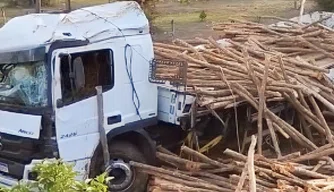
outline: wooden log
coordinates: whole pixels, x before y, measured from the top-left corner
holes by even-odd
[[[271,164],[273,170],[275,170],[277,169],[281,171],[279,172],[283,172],[287,171],[292,173],[296,175],[300,175],[305,176],[312,178],[328,178],[330,177],[316,172],[305,169],[301,167],[299,167],[295,165],[291,165],[287,166],[284,164],[270,160],[264,157],[260,157],[262,158],[258,160],[263,160]]]
[[[238,182],[238,184],[235,190],[235,192],[241,192],[243,188],[245,182],[248,174],[247,169],[248,171],[248,166],[247,162],[244,166],[243,171],[242,169],[242,173]]]
[[[271,192],[272,190],[267,187],[263,185],[258,184],[256,188],[257,191],[260,192]],[[236,175],[230,175],[230,180],[231,180],[233,181],[231,182],[236,181],[240,180],[240,176]],[[247,188],[248,190],[249,187],[247,183],[245,186],[245,188]],[[244,192],[247,190],[242,190],[242,192]],[[246,181],[249,181],[247,178]]]
[[[277,182],[277,180],[269,175],[263,172],[259,171],[258,173],[257,171],[258,176],[268,181],[268,182],[276,184]]]
[[[289,160],[297,158],[301,156],[301,152],[297,152],[289,154],[288,154],[284,156],[277,158],[277,160],[282,161],[291,161]]]
[[[326,69],[316,66],[308,64],[305,64],[305,62],[301,62],[295,59],[291,58],[284,58],[283,60],[287,62],[289,64],[293,64],[297,66],[305,68],[303,69],[305,70],[298,70],[298,69],[294,67],[295,68],[287,67],[286,65],[286,69],[293,72],[293,73],[297,73],[303,75],[308,75],[312,76],[317,77],[319,76],[319,72],[325,72],[329,73],[328,69]],[[240,48],[241,49],[245,49],[249,52],[255,55],[260,58],[265,58],[265,53],[257,51],[254,50],[248,47],[236,42],[230,40],[229,42],[234,45]],[[317,72],[311,72],[313,71],[306,72],[305,69],[316,70]],[[277,58],[273,58],[273,61],[278,61],[278,59]]]
[[[296,141],[301,145],[306,147],[310,149],[316,149],[317,147],[317,146],[290,125],[284,121],[280,118],[276,116],[276,115],[269,111],[266,111],[268,115],[271,119],[274,123],[275,122],[285,131]]]
[[[316,121],[318,120],[310,111],[301,104],[299,102],[296,98],[296,96],[290,93],[289,92],[290,98],[289,98],[286,93],[285,95],[300,113],[300,115],[305,114],[309,115],[311,117]],[[286,73],[284,67],[284,63],[282,57],[280,57],[280,67],[281,67],[284,78],[285,79],[287,83],[291,83],[291,82]],[[317,127],[319,125],[316,122],[312,121],[311,120],[312,125],[313,125]],[[307,121],[309,118],[306,117]],[[322,130],[321,126],[319,129]],[[310,137],[308,138],[313,138],[311,137]]]
[[[229,166],[220,162],[213,160],[206,156],[186,146],[182,146],[181,149],[181,151],[189,155],[197,158],[203,162],[206,163],[219,167],[225,168],[229,167]]]
[[[267,56],[265,59],[265,64],[264,77],[262,81],[261,85],[258,91],[259,93],[259,100],[258,119],[258,135],[259,133],[258,140],[258,153],[261,154],[262,154],[262,139],[263,141],[262,135],[263,127],[262,123],[263,119],[263,115],[265,104],[265,92],[267,81],[269,66],[270,58],[269,60]],[[278,143],[277,142],[276,137],[274,142]],[[273,131],[273,129],[270,130]],[[273,133],[275,134],[274,131]],[[277,147],[276,144],[275,146]],[[273,140],[273,137],[272,138]]]
[[[330,53],[323,49],[318,47],[315,45],[311,43],[302,37],[299,36],[298,39],[299,40],[304,43],[311,48],[318,51],[327,56],[330,58],[334,58],[334,55],[331,53]]]
[[[201,60],[204,61],[206,61],[204,57],[203,57],[201,53],[200,53],[191,45],[184,41],[179,39],[175,39],[173,42],[181,45],[188,48],[195,53],[196,57]]]
[[[303,146],[305,146],[311,149],[315,149],[317,148],[315,144],[313,143],[303,135],[295,129],[290,125],[266,108],[265,110],[265,114],[268,115],[269,118],[278,125],[286,132],[297,142]],[[236,86],[236,89],[232,89],[236,92],[242,97],[244,97],[253,107],[257,109],[257,103],[254,97],[243,87],[237,83],[232,85]]]
[[[281,126],[275,123],[273,123],[273,126],[275,129],[276,130],[283,136],[287,139],[291,139],[290,138],[289,134],[288,134],[280,127]]]
[[[319,161],[319,163],[311,170],[315,172],[319,170],[322,166],[326,165],[326,161]]]
[[[313,90],[305,86],[303,86],[302,89],[303,92],[308,95],[312,95],[318,100],[326,106],[330,111],[334,113],[334,104],[331,103],[319,94],[317,93]]]
[[[292,103],[296,110],[300,112],[300,115],[304,115],[303,118],[310,123],[313,127],[317,129],[317,130],[320,134],[325,135],[325,129],[320,125],[318,121],[319,121],[314,114],[311,113],[311,111],[302,106],[299,102],[295,97],[288,97],[286,94],[286,99]]]
[[[153,45],[155,46],[153,47],[159,47],[167,49],[171,49],[177,51],[183,51],[181,52],[186,51],[192,51],[192,49],[182,46],[172,45],[163,43],[159,43],[155,42]]]
[[[308,78],[306,77],[302,77],[301,75],[300,79],[301,78],[306,82],[316,87],[321,89],[321,90],[326,92],[330,94],[331,92],[332,94],[333,90],[331,87],[326,87],[328,86],[322,85],[323,84],[317,82],[313,79]]]
[[[262,172],[276,179],[276,180],[279,179],[288,181],[297,185],[302,186],[309,188],[314,188],[314,186],[311,186],[306,182],[302,180],[297,177],[294,176],[290,173],[288,171],[280,170],[278,171],[283,171],[284,174],[280,173],[278,173],[270,169],[258,166],[255,166],[255,171],[258,172]],[[240,162],[240,163],[238,164],[243,165],[245,164]],[[288,175],[283,175],[286,174]]]
[[[315,172],[316,171],[310,171],[299,167],[295,167],[293,166],[291,171],[295,174],[309,177],[310,178],[316,178],[323,179],[321,178],[327,179],[325,178],[330,178],[330,176],[329,176]]]
[[[273,122],[268,118],[266,118],[267,125],[270,132],[270,133],[274,147],[276,153],[278,158],[280,158],[282,156],[281,152],[277,139],[273,124]]]
[[[250,192],[256,192],[256,179],[254,165],[254,157],[256,142],[257,141],[255,136],[253,134],[251,144],[249,148],[248,155],[247,164],[249,180]]]
[[[170,181],[179,183],[184,185],[213,190],[224,192],[230,192],[231,190],[214,185],[207,182],[203,180],[176,172],[171,171],[160,168],[155,167],[132,161],[131,160],[130,165],[143,171],[151,175],[153,175]]]
[[[177,155],[167,149],[160,145],[156,147],[157,151],[161,153],[168,154],[166,155],[171,155],[177,157]]]
[[[207,170],[206,171],[206,172],[216,174],[222,173],[229,172],[234,170],[234,167],[232,166],[224,168],[211,169]]]
[[[326,134],[326,138],[330,144],[334,145],[334,142],[332,133],[320,109],[313,96],[309,96],[309,100],[310,100],[317,115],[320,120],[320,121],[325,129]]]
[[[154,177],[152,181],[150,183],[151,186],[158,187],[154,190],[161,192],[162,190],[163,192],[168,191],[174,191],[179,192],[177,191],[194,192],[214,192],[214,190],[205,189],[188,186],[181,184],[162,179],[158,177]]]
[[[334,94],[330,94],[323,91],[322,92],[321,90],[320,95],[326,99],[331,103],[334,103]]]
[[[277,188],[277,185],[266,180],[264,180],[259,177],[257,177],[257,184],[259,184],[268,188]],[[267,191],[269,191],[268,189]]]
[[[227,178],[217,175],[211,173],[203,172],[184,172],[184,171],[181,173],[196,177],[200,176],[200,178],[206,181],[216,185],[219,186],[221,186],[225,188],[234,189],[236,188],[235,185],[231,184],[230,180]]]
[[[295,58],[284,55],[284,67],[279,67],[279,57],[271,59],[266,78],[266,63],[263,60],[267,54],[274,56],[279,53],[271,50],[289,51],[288,48],[300,48],[300,50],[291,50],[299,53],[313,51],[324,54],[320,49],[332,54],[332,52],[321,44],[327,32],[317,27],[309,27],[302,33],[303,38],[317,48],[310,46],[296,37],[291,38],[285,37],[273,43],[264,43],[266,38],[255,38],[246,36],[238,37],[241,41],[232,44],[232,46],[221,49],[211,41],[209,45],[204,46],[209,49],[203,51],[188,45],[180,46],[171,51],[164,50],[162,45],[158,50],[165,54],[171,55],[195,64],[188,69],[190,86],[195,86],[192,93],[198,95],[200,100],[207,105],[212,103],[218,110],[230,106],[235,107],[237,103],[248,103],[258,111],[258,124],[265,119],[272,138],[276,136],[275,130],[279,131],[286,137],[290,137],[301,145],[316,151],[305,156],[294,156],[300,163],[300,159],[313,160],[325,160],[332,164],[334,163],[328,155],[334,154],[329,148],[321,149],[314,144],[311,130],[307,131],[307,123],[311,124],[320,134],[329,136],[328,140],[332,143],[333,137],[326,118],[330,117],[322,115],[319,106],[315,105],[317,100],[331,112],[334,112],[334,103],[331,98],[333,94],[332,82],[327,81],[323,74],[326,70],[321,69],[314,61]],[[306,137],[288,123],[268,109],[265,103],[274,97],[281,97],[283,96],[300,112],[300,120],[306,133]],[[328,176],[321,174],[327,167],[317,168],[319,172],[312,172],[313,167],[306,169],[294,164],[298,169],[289,169],[282,174],[273,178],[289,181],[286,185],[291,186],[295,185],[309,187],[298,178],[301,177],[324,178]],[[241,173],[241,168],[234,169],[226,164],[212,160],[209,164],[206,158],[199,160],[207,165],[218,168],[230,171]],[[269,32],[259,26],[252,26],[248,23],[238,27],[247,33],[253,29]],[[254,161],[256,173],[262,172],[261,168],[271,169],[267,163]],[[292,30],[269,28],[291,36],[292,33],[299,34]],[[268,83],[263,92],[262,86],[266,79]],[[266,39],[275,39],[279,35],[271,33],[272,37]],[[203,177],[215,183],[218,179]],[[188,49],[186,53],[181,53],[182,46]],[[222,97],[231,97],[230,104]],[[288,162],[291,157],[286,159],[281,159],[279,165],[284,161]],[[304,99],[305,95],[311,98],[309,103]],[[278,144],[274,143],[275,150],[278,155]],[[169,75],[169,71],[162,70],[163,75]],[[269,91],[281,94],[273,96]],[[312,36],[322,34],[318,39]],[[315,113],[311,112],[311,108],[316,109]],[[265,112],[260,119],[260,112]],[[205,83],[200,82],[208,77]],[[226,29],[234,25],[226,25]],[[249,54],[244,56],[242,51]],[[285,49],[282,45],[290,47]],[[203,55],[202,59],[197,55]],[[198,84],[200,89],[196,91]],[[270,171],[265,173],[269,175]]]
[[[186,170],[192,171],[196,171],[204,169],[212,168],[213,166],[209,164],[196,162],[191,161],[181,158],[177,156],[166,154],[158,152],[156,153],[156,157],[160,160],[164,162],[171,163],[178,168],[179,168],[178,165],[183,165]]]
[[[309,153],[301,156],[295,159],[290,160],[293,162],[301,162],[310,160],[315,159],[321,159],[321,158],[326,156],[333,155],[334,153],[334,149],[327,149],[314,153]]]
[[[228,56],[233,58],[241,62],[243,62],[244,59],[241,57],[230,51],[226,48],[220,45],[211,37],[207,40],[209,40],[211,44],[215,46],[222,51],[228,55]]]
[[[301,124],[301,129],[305,130],[304,131],[304,132],[309,139],[314,143],[314,139],[310,128],[310,125],[307,124],[305,118],[300,114],[298,114],[299,119]]]
[[[245,162],[247,161],[247,157],[230,149],[227,149],[222,153],[229,156],[233,158],[234,159]]]
[[[231,95],[229,96],[222,97],[216,98],[218,97],[214,98],[204,98],[203,101],[199,100],[198,103],[201,107],[203,106],[207,106],[207,105],[220,102],[224,102],[228,104],[232,101],[233,102],[237,99],[238,99],[241,97],[237,95]]]

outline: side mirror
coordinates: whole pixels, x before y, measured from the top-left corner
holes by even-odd
[[[64,106],[64,103],[62,99],[58,99],[56,102],[57,109],[58,108],[60,108]]]

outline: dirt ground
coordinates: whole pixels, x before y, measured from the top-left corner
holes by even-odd
[[[161,41],[170,40],[172,37],[172,33],[171,21],[174,20],[174,37],[179,38],[192,38],[197,36],[202,37],[206,37],[210,35],[217,35],[211,31],[211,24],[219,22],[226,21],[230,18],[240,18],[244,16],[251,16],[246,18],[264,23],[270,23],[276,21],[264,20],[259,20],[258,16],[278,16],[288,18],[298,16],[299,10],[295,9],[294,0],[200,0],[198,1],[192,1],[188,4],[172,1],[167,1],[158,3],[157,8],[159,15],[154,21],[155,30],[154,36],[155,40]],[[315,2],[311,1],[307,1],[305,12],[307,13],[316,10]],[[199,16],[202,11],[206,11],[207,17],[203,22],[200,21]]]
[[[172,39],[172,37],[177,38],[187,39],[195,37],[206,37],[212,35],[217,35],[211,29],[212,24],[217,22],[226,21],[230,18],[239,18],[245,16],[251,16],[252,20],[269,23],[274,22],[275,21],[259,20],[258,17],[263,15],[278,16],[290,18],[298,15],[299,11],[295,7],[294,0],[189,0],[189,3],[181,3],[182,0],[160,0],[156,5],[157,16],[153,22],[153,38],[157,41],[167,41]],[[23,15],[33,11],[33,9],[11,8],[2,8],[5,12],[5,19],[3,13],[0,19],[0,23],[8,21],[11,18],[19,15]],[[72,5],[73,9],[109,2],[109,0],[72,0]],[[305,12],[311,12],[317,9],[313,0],[307,0]],[[56,3],[54,7],[44,9],[61,9],[64,5],[63,0],[55,0]],[[204,21],[200,21],[199,16],[203,10],[207,16]],[[171,21],[174,20],[174,34],[172,35]]]

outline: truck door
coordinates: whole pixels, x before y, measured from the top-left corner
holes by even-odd
[[[60,157],[66,161],[72,161],[80,159],[90,159],[98,141],[99,141],[97,113],[97,100],[95,87],[101,85],[103,88],[104,94],[111,91],[114,85],[113,72],[113,52],[109,49],[91,51],[78,51],[62,50],[57,54],[55,58],[54,77],[53,81],[54,91],[53,96],[55,112],[55,116],[56,132]],[[118,113],[111,110],[106,110],[105,113],[109,116],[117,116]],[[116,123],[122,123],[121,120]]]

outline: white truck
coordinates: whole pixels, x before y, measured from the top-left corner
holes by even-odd
[[[16,184],[19,180],[35,180],[37,174],[31,171],[34,164],[48,158],[60,158],[67,162],[74,163],[75,171],[80,173],[79,180],[99,174],[106,170],[106,163],[111,175],[116,178],[109,183],[110,191],[141,192],[146,188],[147,175],[135,171],[126,163],[132,160],[154,164],[155,144],[146,130],[160,126],[180,127],[180,117],[189,113],[194,98],[178,92],[175,86],[160,86],[150,80],[150,63],[154,58],[153,45],[148,21],[144,13],[136,2],[126,1],[79,9],[66,14],[32,14],[14,18],[0,29],[0,179],[0,184],[9,187]],[[102,103],[98,98],[97,87],[102,87]],[[106,145],[108,157],[104,156]]]

